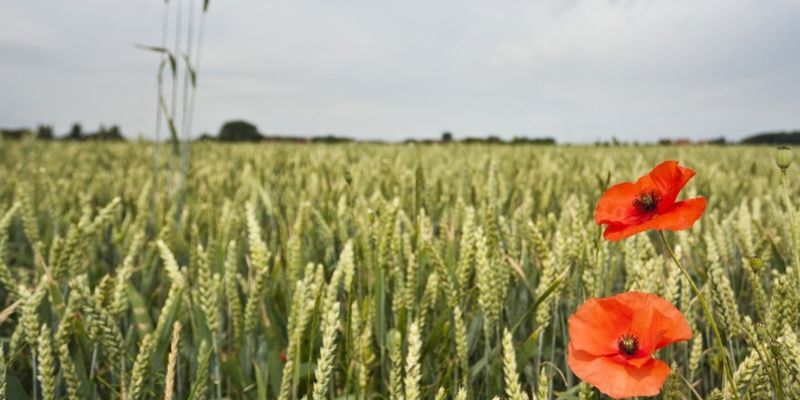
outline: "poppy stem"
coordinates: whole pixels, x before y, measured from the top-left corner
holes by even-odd
[[[491,351],[490,344],[490,333],[489,333],[491,329],[484,326],[485,348],[485,353],[486,365],[484,373],[484,385],[485,395],[489,398],[490,388],[490,379],[489,375],[490,365],[490,355]]]
[[[781,172],[781,180],[785,205],[788,213],[790,226],[790,231],[792,238],[791,246],[793,259],[791,264],[794,266],[796,274],[797,272],[799,281],[800,279],[800,268],[798,268],[798,263],[800,263],[800,256],[797,239],[796,227],[793,207],[788,192],[787,176],[785,168]]]
[[[658,230],[665,247],[669,253],[673,260],[689,283],[696,295],[712,328],[716,340],[717,346],[722,355],[724,362],[723,367],[729,384],[734,385],[731,363],[717,325],[706,300],[702,293],[683,265],[679,260],[675,254],[665,235],[663,230]],[[733,389],[734,399],[739,399],[738,393]]]

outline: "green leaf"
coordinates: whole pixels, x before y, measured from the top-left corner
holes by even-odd
[[[169,52],[166,48],[157,46],[150,46],[138,44],[134,44],[134,46],[140,49],[154,52],[163,53],[169,53]]]
[[[415,169],[415,207],[413,211],[414,215],[416,216],[420,209],[424,207],[423,198],[423,194],[425,191],[425,183],[424,172],[422,168],[421,163],[418,163]]]
[[[258,363],[253,362],[253,366],[255,370],[256,381],[257,393],[259,399],[267,399],[267,383],[269,380],[269,368],[260,368]]]
[[[535,355],[538,350],[538,340],[545,327],[539,327],[531,333],[525,341],[519,348],[517,356],[518,362],[524,364],[531,358]]]
[[[489,359],[495,359],[498,355],[500,349],[496,346],[490,350],[487,359],[487,354],[485,354],[480,360],[470,367],[470,380],[477,378],[486,367]]]
[[[148,312],[149,308],[142,297],[134,286],[130,282],[126,287],[129,300],[136,327],[140,337],[144,337],[148,333],[152,332],[153,328],[152,321]]]
[[[9,369],[6,373],[6,398],[11,399],[28,400],[29,398],[28,394],[25,392],[24,387],[29,387],[30,385],[23,386],[19,380],[13,372]]]
[[[516,331],[525,319],[529,315],[533,312],[535,312],[539,305],[550,296],[565,279],[570,269],[567,269],[553,281],[543,293],[537,298],[535,302],[520,318],[513,326],[511,330],[512,333]]]
[[[177,75],[177,61],[174,55],[166,48],[158,46],[151,46],[136,44],[134,44],[135,47],[143,50],[155,52],[162,54],[167,56],[170,64],[173,76]]]
[[[184,54],[184,60],[185,60],[192,84],[192,87],[196,87],[197,76],[195,71],[191,64],[190,57],[189,59],[188,54]]]

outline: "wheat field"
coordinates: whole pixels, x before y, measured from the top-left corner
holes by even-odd
[[[151,143],[56,143],[0,142],[0,334],[2,346],[0,399],[510,399],[600,399],[606,397],[576,377],[567,365],[567,319],[585,300],[633,290],[658,294],[683,312],[693,332],[692,339],[658,351],[657,357],[673,367],[659,399],[800,399],[800,275],[796,224],[792,227],[800,185],[797,164],[786,171],[786,197],[773,147],[618,147],[463,145],[309,145],[269,144],[247,145],[193,144],[187,179],[172,173],[167,148],[155,156]],[[704,294],[724,340],[725,355],[716,347],[708,318],[654,231],[616,242],[604,241],[592,215],[598,198],[611,183],[634,180],[663,160],[676,160],[698,172],[681,197],[705,196],[709,206],[691,230],[666,233],[674,250]],[[723,371],[726,357],[733,371]]]

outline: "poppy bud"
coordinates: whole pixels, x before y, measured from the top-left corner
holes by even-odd
[[[789,167],[792,161],[792,152],[790,148],[786,146],[781,146],[777,148],[776,159],[776,163],[779,168],[784,171]]]
[[[749,264],[752,270],[757,273],[758,272],[763,268],[764,262],[760,257],[756,256],[749,259]]]

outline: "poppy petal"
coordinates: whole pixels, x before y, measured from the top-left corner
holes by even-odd
[[[645,190],[649,189],[658,191],[660,197],[660,201],[658,207],[658,212],[662,212],[672,207],[680,191],[691,178],[695,175],[695,171],[688,168],[680,167],[677,161],[665,161],[658,165],[649,173],[638,180],[636,184],[640,189]]]
[[[598,224],[620,224],[629,225],[642,222],[642,216],[633,206],[633,202],[640,196],[641,192],[639,187],[631,183],[626,182],[612,186],[602,195],[597,204],[595,211],[595,222]]]
[[[672,343],[691,339],[692,335],[691,329],[680,311],[668,301],[654,294],[638,292],[627,292],[617,296],[619,300],[633,309],[633,319],[631,323],[631,332],[639,337],[642,348],[647,348],[650,353]]]
[[[691,228],[696,221],[700,218],[706,209],[707,203],[705,198],[700,197],[678,202],[673,205],[673,207],[663,213],[657,215],[645,224],[650,226],[648,229],[668,230],[677,231]]]
[[[647,230],[651,228],[646,224],[639,224],[635,225],[609,225],[603,233],[603,237],[607,240],[612,241],[617,241]]]
[[[672,306],[674,315],[665,315],[663,311],[659,310],[655,310],[651,328],[654,334],[653,340],[656,350],[664,347],[672,343],[691,340],[692,336],[692,331],[682,314]]]
[[[651,359],[639,368],[626,364],[616,362],[608,357],[598,357],[576,349],[570,344],[568,352],[568,364],[573,373],[582,380],[594,386],[601,392],[615,399],[640,396],[654,396],[660,393],[662,387],[670,371],[669,366],[661,360]]]
[[[660,297],[649,293],[630,292],[625,294],[629,299],[631,307],[638,307],[640,310],[635,310],[631,328],[634,332],[647,339],[648,343],[655,351],[671,343],[681,342],[692,338],[692,330],[683,315],[674,305]]]
[[[670,209],[663,213],[657,214],[650,220],[643,223],[634,225],[610,224],[603,233],[604,238],[611,241],[615,241],[623,239],[640,232],[653,229],[658,230],[682,230],[690,228],[702,215],[706,208],[707,203],[705,198],[695,198],[675,203]]]
[[[579,350],[597,356],[618,354],[618,341],[621,335],[626,334],[628,326],[633,318],[632,312],[629,308],[622,305],[613,298],[591,298],[583,304],[578,309],[570,318],[568,324],[570,345]]]

